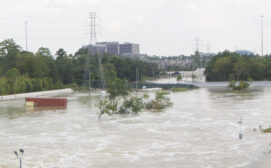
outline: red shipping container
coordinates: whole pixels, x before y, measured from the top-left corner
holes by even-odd
[[[28,102],[34,102],[34,105],[37,106],[67,106],[67,99],[53,98],[26,98],[25,101]]]

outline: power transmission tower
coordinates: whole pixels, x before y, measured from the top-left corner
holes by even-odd
[[[95,54],[94,51],[92,51],[97,42],[97,30],[96,32],[97,26],[97,18],[98,18],[95,12],[90,12],[89,18],[88,25],[87,24],[89,30],[88,31],[90,37],[89,42],[88,48],[89,52],[87,58],[86,56],[86,60],[83,83],[84,87],[88,81],[89,92],[91,88],[91,66],[92,62],[94,65],[94,60],[91,60],[91,56],[97,55],[98,57],[98,65],[99,69],[100,79],[102,83],[102,87],[105,88],[106,88],[104,73],[103,69],[102,64],[101,54],[97,48],[97,50]]]
[[[195,47],[195,60],[194,58],[195,63],[195,67],[198,68],[200,65],[200,50],[199,52],[200,48],[200,38],[198,37],[196,37],[195,42],[196,46]]]
[[[89,43],[90,45],[92,44],[96,44],[97,40],[96,30],[97,24],[96,26],[97,21],[97,17],[95,12],[90,12],[89,20],[90,24],[89,27],[90,25],[90,39]]]

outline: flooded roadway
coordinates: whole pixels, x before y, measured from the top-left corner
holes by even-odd
[[[97,104],[101,96],[93,94],[90,100],[87,93],[78,92],[60,96],[68,98],[68,109],[25,109],[23,100],[17,100],[0,102],[0,168],[11,168],[18,167],[18,161],[13,152],[23,146],[25,150],[23,161],[23,167],[32,168],[103,168],[110,167],[125,168],[129,167],[138,168],[144,167],[149,168],[174,168],[178,167],[187,168],[225,168],[244,167],[252,168],[256,167],[269,168],[271,164],[269,151],[271,150],[271,135],[259,133],[258,126],[269,127],[271,123],[271,88],[259,88],[252,91],[238,92],[232,92],[225,89],[212,89],[202,88],[196,90],[169,94],[174,105],[162,112],[143,112],[137,115],[126,115],[104,116],[99,120],[97,113]],[[238,122],[241,115],[243,122],[243,140],[239,141],[238,134],[240,128]],[[256,128],[256,133],[252,130]]]

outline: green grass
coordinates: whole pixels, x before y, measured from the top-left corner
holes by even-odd
[[[271,133],[271,128],[266,128],[268,129],[265,129],[264,128],[263,133]]]
[[[172,92],[178,92],[187,91],[187,88],[180,88],[182,87],[174,88],[176,87],[172,88]]]

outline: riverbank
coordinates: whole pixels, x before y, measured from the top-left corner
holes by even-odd
[[[65,89],[56,90],[44,91],[34,92],[26,93],[16,94],[10,95],[0,96],[0,101],[4,101],[18,99],[23,99],[27,97],[33,97],[49,95],[62,94],[67,93],[71,93],[74,91],[70,88]]]

